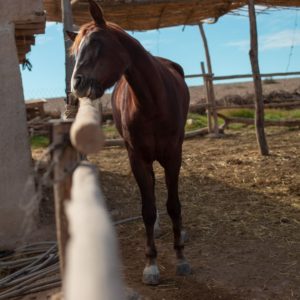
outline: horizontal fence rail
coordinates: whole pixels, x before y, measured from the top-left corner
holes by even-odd
[[[185,77],[186,79],[203,77],[212,77],[212,79],[216,81],[221,80],[241,79],[242,78],[254,78],[252,77],[256,75],[250,74],[239,74],[223,76],[216,76],[213,74],[206,73],[204,74],[193,74],[185,75]],[[277,73],[265,73],[257,75],[260,76],[262,78],[272,77],[285,76],[291,76],[300,75],[300,72],[285,72],[281,73],[279,72]]]

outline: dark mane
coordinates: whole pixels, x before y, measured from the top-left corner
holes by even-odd
[[[70,49],[69,50],[71,55],[75,55],[78,50],[80,44],[84,36],[85,36],[90,32],[96,29],[97,29],[101,30],[94,21],[92,21],[88,23],[81,26],[78,34]],[[106,22],[106,25],[108,29],[112,29],[119,32],[125,32],[123,29],[116,24],[110,22]]]
[[[94,21],[89,23],[85,24],[81,26],[80,30],[69,51],[70,51],[70,54],[73,55],[76,53],[78,49],[82,39],[89,31],[91,31],[97,27]]]

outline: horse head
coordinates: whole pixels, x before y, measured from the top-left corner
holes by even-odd
[[[113,86],[121,77],[128,66],[129,58],[127,51],[122,44],[116,34],[117,30],[122,31],[117,25],[113,25],[105,21],[102,10],[95,1],[89,0],[90,11],[93,21],[82,26],[78,34],[73,32],[67,32],[70,38],[74,42],[71,51],[75,58],[75,65],[71,81],[71,92],[77,97],[88,97],[92,100],[100,97],[104,94],[105,90]]]

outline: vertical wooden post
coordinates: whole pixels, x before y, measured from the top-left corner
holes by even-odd
[[[213,117],[214,122],[213,131],[216,136],[220,135],[219,134],[218,119],[216,108],[215,97],[213,82],[213,75],[211,62],[208,44],[204,29],[202,23],[199,23],[199,27],[201,36],[202,38],[205,51],[207,66],[209,77],[207,77],[207,82],[209,90],[211,105],[211,110]]]
[[[208,133],[211,134],[213,132],[212,127],[211,109],[210,92],[207,79],[205,67],[204,62],[201,62],[201,68],[203,76],[204,83],[207,95],[207,115],[208,129]]]
[[[73,25],[72,8],[70,0],[61,0],[61,7],[62,17],[63,29],[65,49],[65,71],[66,75],[65,79],[66,83],[66,106],[65,119],[74,118],[76,114],[76,108],[74,111],[74,107],[77,103],[77,99],[71,96],[70,91],[71,79],[74,67],[74,62],[73,58],[69,54],[69,50],[72,45],[72,41],[67,37],[66,31],[73,31]],[[74,106],[71,109],[70,106]]]
[[[254,83],[255,93],[255,111],[256,109],[255,118],[256,132],[257,140],[259,145],[260,153],[263,155],[268,155],[269,151],[264,129],[264,110],[263,95],[261,79],[259,66],[258,55],[257,27],[254,0],[248,0],[248,4],[250,25],[251,44],[251,48],[249,54],[251,62]]]
[[[72,183],[72,171],[79,159],[79,154],[71,145],[69,138],[69,133],[72,122],[62,122],[60,121],[53,124],[53,131],[52,142],[57,145],[65,145],[57,148],[54,152],[52,158],[55,164],[54,171],[54,186],[55,206],[56,228],[60,262],[60,267],[61,275],[64,276],[65,265],[66,245],[69,238],[68,227],[68,222],[65,213],[65,203],[70,200],[71,187]]]

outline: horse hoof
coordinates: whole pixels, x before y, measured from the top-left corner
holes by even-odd
[[[146,267],[145,268],[143,272],[143,283],[147,284],[148,285],[157,285],[159,284],[160,276],[159,270],[157,266],[155,265],[151,265]]]
[[[179,261],[176,267],[176,274],[182,276],[188,275],[191,274],[191,267],[189,263],[185,260],[181,260],[183,261]]]
[[[187,242],[188,242],[189,238],[188,234],[187,234],[186,230],[182,230],[181,233],[181,243],[183,244]]]

